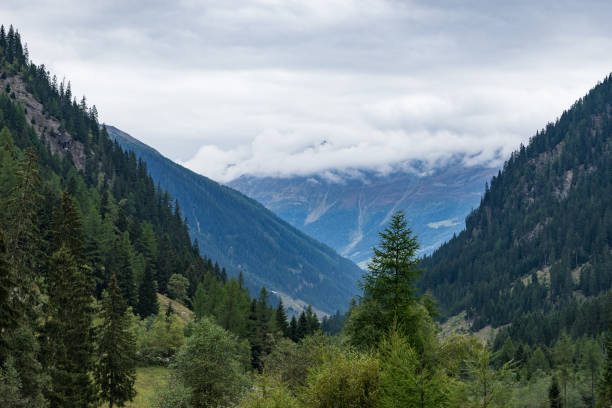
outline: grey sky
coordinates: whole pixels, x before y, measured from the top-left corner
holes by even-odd
[[[28,44],[33,61],[46,64],[52,72],[71,80],[74,93],[97,105],[102,120],[124,130],[198,172],[223,182],[243,174],[275,175],[308,174],[359,168],[387,170],[408,159],[420,159],[433,165],[455,154],[468,154],[470,163],[498,161],[563,111],[612,70],[612,2],[604,1],[456,1],[324,0],[162,1],[4,0],[0,5],[0,22],[17,26]]]

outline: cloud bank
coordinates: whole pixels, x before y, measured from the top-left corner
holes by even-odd
[[[145,3],[113,0],[95,3],[78,1],[10,0],[0,3],[1,22],[19,27],[36,62],[45,62],[52,72],[71,79],[75,95],[85,94],[97,106],[103,121],[117,126],[195,171],[224,182],[245,174],[275,176],[321,174],[359,169],[387,171],[411,159],[433,166],[459,154],[470,164],[498,164],[514,149],[568,107],[612,69],[611,2],[587,1],[578,3],[517,1],[501,3],[484,1],[306,0],[149,1]]]

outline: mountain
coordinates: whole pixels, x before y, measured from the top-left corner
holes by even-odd
[[[464,313],[473,329],[510,325],[506,331],[512,334],[513,339],[550,344],[563,330],[577,337],[583,334],[597,335],[606,327],[608,303],[602,297],[612,286],[612,76],[609,76],[552,123],[534,135],[527,146],[522,146],[514,152],[486,189],[479,206],[467,217],[464,231],[422,261],[422,266],[427,270],[420,283],[423,289],[431,290],[447,317]]]
[[[297,310],[308,304],[323,312],[329,313],[346,308],[352,296],[358,292],[357,282],[362,272],[355,264],[337,254],[334,250],[310,237],[282,220],[256,201],[231,188],[219,184],[210,179],[195,173],[171,161],[152,148],[114,127],[108,126],[109,135],[126,149],[132,151],[145,162],[152,178],[177,199],[190,227],[191,236],[198,241],[200,251],[207,256],[220,262],[235,274],[242,270],[247,285],[254,292],[264,285],[282,298],[286,305]]]
[[[466,167],[459,158],[433,171],[397,171],[390,174],[382,174],[371,171],[361,171],[356,175],[335,179],[319,176],[280,178],[244,176],[232,181],[228,185],[259,201],[289,223],[335,249],[343,255],[364,267],[371,255],[372,248],[379,240],[378,232],[384,227],[393,211],[400,209],[405,210],[409,224],[419,239],[422,253],[429,253],[460,231],[465,217],[479,202],[485,182],[497,172],[497,168],[478,166]]]

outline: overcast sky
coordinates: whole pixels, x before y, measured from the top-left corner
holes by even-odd
[[[116,126],[194,170],[222,182],[244,174],[287,176],[359,169],[387,170],[414,158],[435,165],[456,154],[467,154],[470,163],[497,163],[612,71],[612,1],[517,1],[269,0],[168,1],[4,0],[0,4],[0,21],[18,27],[35,63],[44,63],[57,77],[71,79],[74,94],[87,96],[89,103],[96,104],[102,121]]]

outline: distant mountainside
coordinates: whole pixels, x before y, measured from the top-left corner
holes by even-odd
[[[486,325],[499,326],[510,324],[511,337],[530,342],[551,343],[556,335],[565,330],[575,336],[587,333],[595,335],[601,331],[607,319],[607,302],[594,302],[595,297],[605,294],[612,286],[612,76],[607,78],[576,103],[557,120],[532,137],[528,146],[521,146],[510,158],[485,191],[480,206],[467,217],[465,230],[422,262],[426,272],[420,284],[422,288],[432,290],[447,316],[465,313],[473,328],[478,329]]]
[[[329,313],[346,308],[351,297],[358,292],[357,282],[362,272],[355,264],[337,254],[334,250],[310,237],[285,222],[257,202],[232,189],[193,172],[171,161],[152,148],[114,127],[108,126],[109,135],[127,150],[131,150],[145,161],[153,179],[177,199],[186,218],[193,238],[197,239],[202,253],[226,266],[233,274],[243,270],[246,283],[253,290],[257,290],[263,285],[283,298],[284,304],[297,310],[307,304],[311,304],[318,310]]]
[[[339,253],[364,266],[371,256],[372,248],[379,240],[378,232],[384,227],[393,211],[401,209],[406,212],[409,224],[419,239],[422,253],[429,253],[451,238],[463,228],[465,216],[478,204],[486,183],[499,169],[479,166],[467,167],[458,159],[444,167],[423,175],[406,172],[397,172],[390,174],[381,174],[374,172],[360,172],[359,176],[334,181],[319,176],[283,178],[258,177],[244,176],[229,183],[228,185],[259,201],[286,221],[310,235],[336,249]]]

